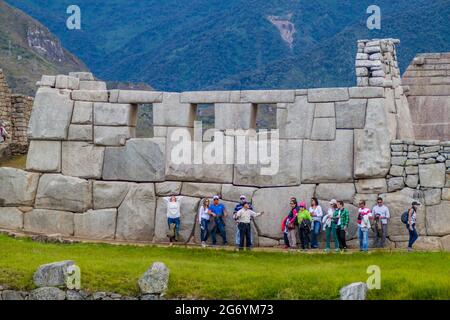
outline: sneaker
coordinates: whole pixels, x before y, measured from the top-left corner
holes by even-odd
[[[202,248],[206,248],[207,247],[206,242],[203,241],[201,244]]]
[[[325,254],[326,253],[329,253],[330,251],[330,249],[324,249]]]
[[[338,253],[340,252],[340,249],[335,249],[335,252]]]
[[[408,252],[412,252],[415,250],[412,248],[408,247],[407,250]]]

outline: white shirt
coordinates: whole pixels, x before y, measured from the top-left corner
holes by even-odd
[[[242,223],[250,223],[252,217],[256,217],[261,215],[261,213],[257,213],[249,209],[242,208],[242,209],[237,212],[236,214],[237,222]]]
[[[324,231],[327,228],[325,227],[330,227],[331,225],[333,214],[335,210],[331,208],[329,208],[327,213],[323,218],[322,220],[323,226]]]
[[[178,218],[181,216],[180,209],[180,202],[183,197],[181,196],[177,196],[176,199],[175,203],[171,201],[171,197],[165,197],[163,198],[165,201],[167,205],[167,217],[173,219]]]
[[[207,207],[205,208],[202,204],[199,209],[199,221],[200,223],[202,219],[209,220],[211,216],[208,214],[209,210],[209,207]]]
[[[372,213],[374,217],[379,216],[382,224],[386,224],[388,223],[388,219],[390,219],[390,214],[389,210],[385,205],[379,206],[380,205],[375,205],[372,210]]]
[[[322,219],[323,213],[321,206],[320,205],[313,209],[312,206],[309,210],[310,214],[311,212],[312,220],[315,221],[319,221],[319,223]],[[312,215],[315,214],[315,216]]]
[[[371,214],[370,213],[368,214],[364,214],[362,217],[362,218],[360,226],[363,229],[370,229],[371,225],[370,222],[370,218]]]

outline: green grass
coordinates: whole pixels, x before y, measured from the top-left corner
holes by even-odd
[[[377,252],[367,255],[358,253],[338,255],[308,254],[277,252],[239,252],[220,250],[212,250],[134,246],[120,246],[101,244],[75,244],[69,245],[36,243],[25,239],[14,239],[0,234],[0,284],[6,284],[17,289],[33,289],[32,276],[37,267],[42,264],[69,259],[74,260],[81,267],[83,288],[90,291],[111,291],[135,296],[138,292],[137,281],[140,275],[155,261],[163,261],[171,270],[168,297],[185,297],[224,299],[337,299],[339,288],[347,284],[358,281],[366,281],[367,277],[366,270],[369,265],[378,265],[381,269],[381,290],[372,290],[369,294],[369,299],[450,299],[450,253],[428,252],[405,253],[399,252]]]

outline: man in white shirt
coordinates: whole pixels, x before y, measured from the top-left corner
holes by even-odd
[[[384,248],[388,230],[388,225],[390,217],[390,213],[388,208],[384,204],[383,200],[380,196],[377,200],[377,205],[373,206],[372,212],[374,219],[375,228],[379,228],[378,232],[375,232],[375,236],[374,247]]]
[[[235,215],[238,225],[240,238],[239,245],[239,250],[242,250],[244,246],[244,238],[245,240],[247,249],[251,249],[251,236],[250,238],[251,229],[250,227],[251,219],[261,215],[264,212],[258,213],[255,212],[250,209],[250,204],[246,200],[243,204],[243,208],[238,211]]]

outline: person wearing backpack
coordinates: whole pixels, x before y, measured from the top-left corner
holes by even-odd
[[[283,219],[282,224],[282,230],[284,238],[285,247],[284,248],[286,249],[291,248],[295,248],[297,244],[296,235],[296,225],[295,225],[297,217],[297,203],[295,199],[291,199],[290,202],[290,206],[291,208],[289,214]]]
[[[416,241],[418,238],[418,234],[416,228],[416,219],[417,209],[420,204],[418,201],[413,201],[411,207],[408,211],[408,218],[406,226],[408,230],[409,234],[408,248],[408,252],[413,250],[413,245]]]
[[[310,237],[312,218],[310,212],[306,209],[306,205],[305,202],[301,202],[299,206],[300,210],[298,214],[297,219],[299,227],[299,232],[301,244],[302,249],[305,250],[310,248]]]
[[[5,128],[3,123],[4,122],[0,120],[0,143],[2,143],[6,142],[8,137],[8,133]]]

